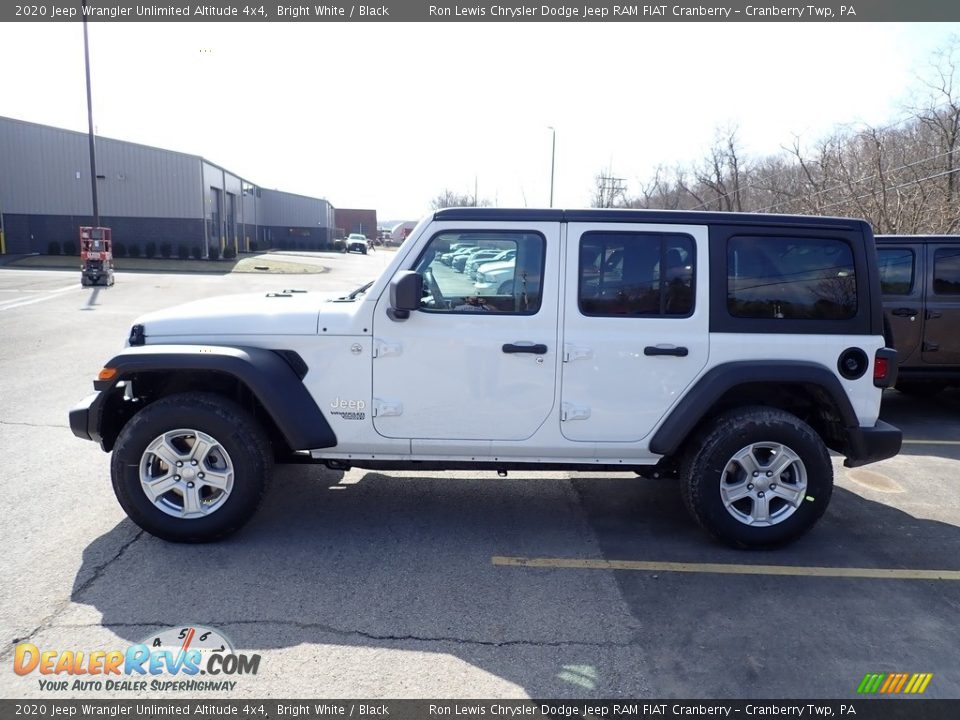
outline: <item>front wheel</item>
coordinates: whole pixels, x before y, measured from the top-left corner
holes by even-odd
[[[824,513],[832,494],[833,470],[828,452],[822,440],[810,426],[790,413],[767,407],[737,408],[719,416],[695,439],[682,463],[681,479],[684,502],[698,523],[718,539],[735,547],[768,547],[785,544],[806,533]]]
[[[236,531],[249,520],[258,506],[265,489],[272,463],[271,447],[262,430],[247,412],[230,400],[212,394],[184,393],[166,397],[147,406],[133,417],[122,430],[115,444],[111,465],[112,482],[116,497],[127,514],[138,526],[158,537],[175,542],[203,542],[221,539]]]

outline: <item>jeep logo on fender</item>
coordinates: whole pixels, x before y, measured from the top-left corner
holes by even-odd
[[[344,420],[364,420],[366,403],[361,400],[345,400],[338,397],[330,403],[331,410],[331,414],[338,416]]]

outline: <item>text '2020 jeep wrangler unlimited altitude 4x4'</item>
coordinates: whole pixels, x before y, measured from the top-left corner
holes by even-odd
[[[633,470],[642,475],[676,474],[689,512],[713,535],[736,546],[769,546],[789,541],[809,529],[826,510],[834,479],[828,447],[856,466],[897,454],[901,432],[878,420],[882,389],[895,380],[894,351],[885,347],[877,262],[871,229],[862,221],[824,218],[653,211],[446,209],[421,221],[380,279],[336,300],[292,292],[208,300],[146,315],[132,327],[127,349],[106,363],[91,395],[69,413],[73,432],[112,451],[112,483],[122,507],[139,526],[175,542],[213,540],[235,531],[254,513],[274,462],[297,456],[340,468]],[[472,279],[440,261],[454,244],[459,252],[512,249],[512,258],[478,266]]]

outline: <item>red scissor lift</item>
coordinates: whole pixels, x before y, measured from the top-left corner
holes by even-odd
[[[83,286],[99,285],[112,286],[114,282],[114,266],[111,229],[106,227],[80,227],[81,282]]]

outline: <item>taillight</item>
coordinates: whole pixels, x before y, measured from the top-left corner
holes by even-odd
[[[888,388],[893,386],[896,380],[898,369],[896,361],[897,357],[896,349],[888,348],[883,348],[876,351],[874,361],[873,382],[874,386],[881,388]]]
[[[885,358],[875,358],[874,371],[874,381],[876,382],[885,380],[889,370],[889,361]]]

